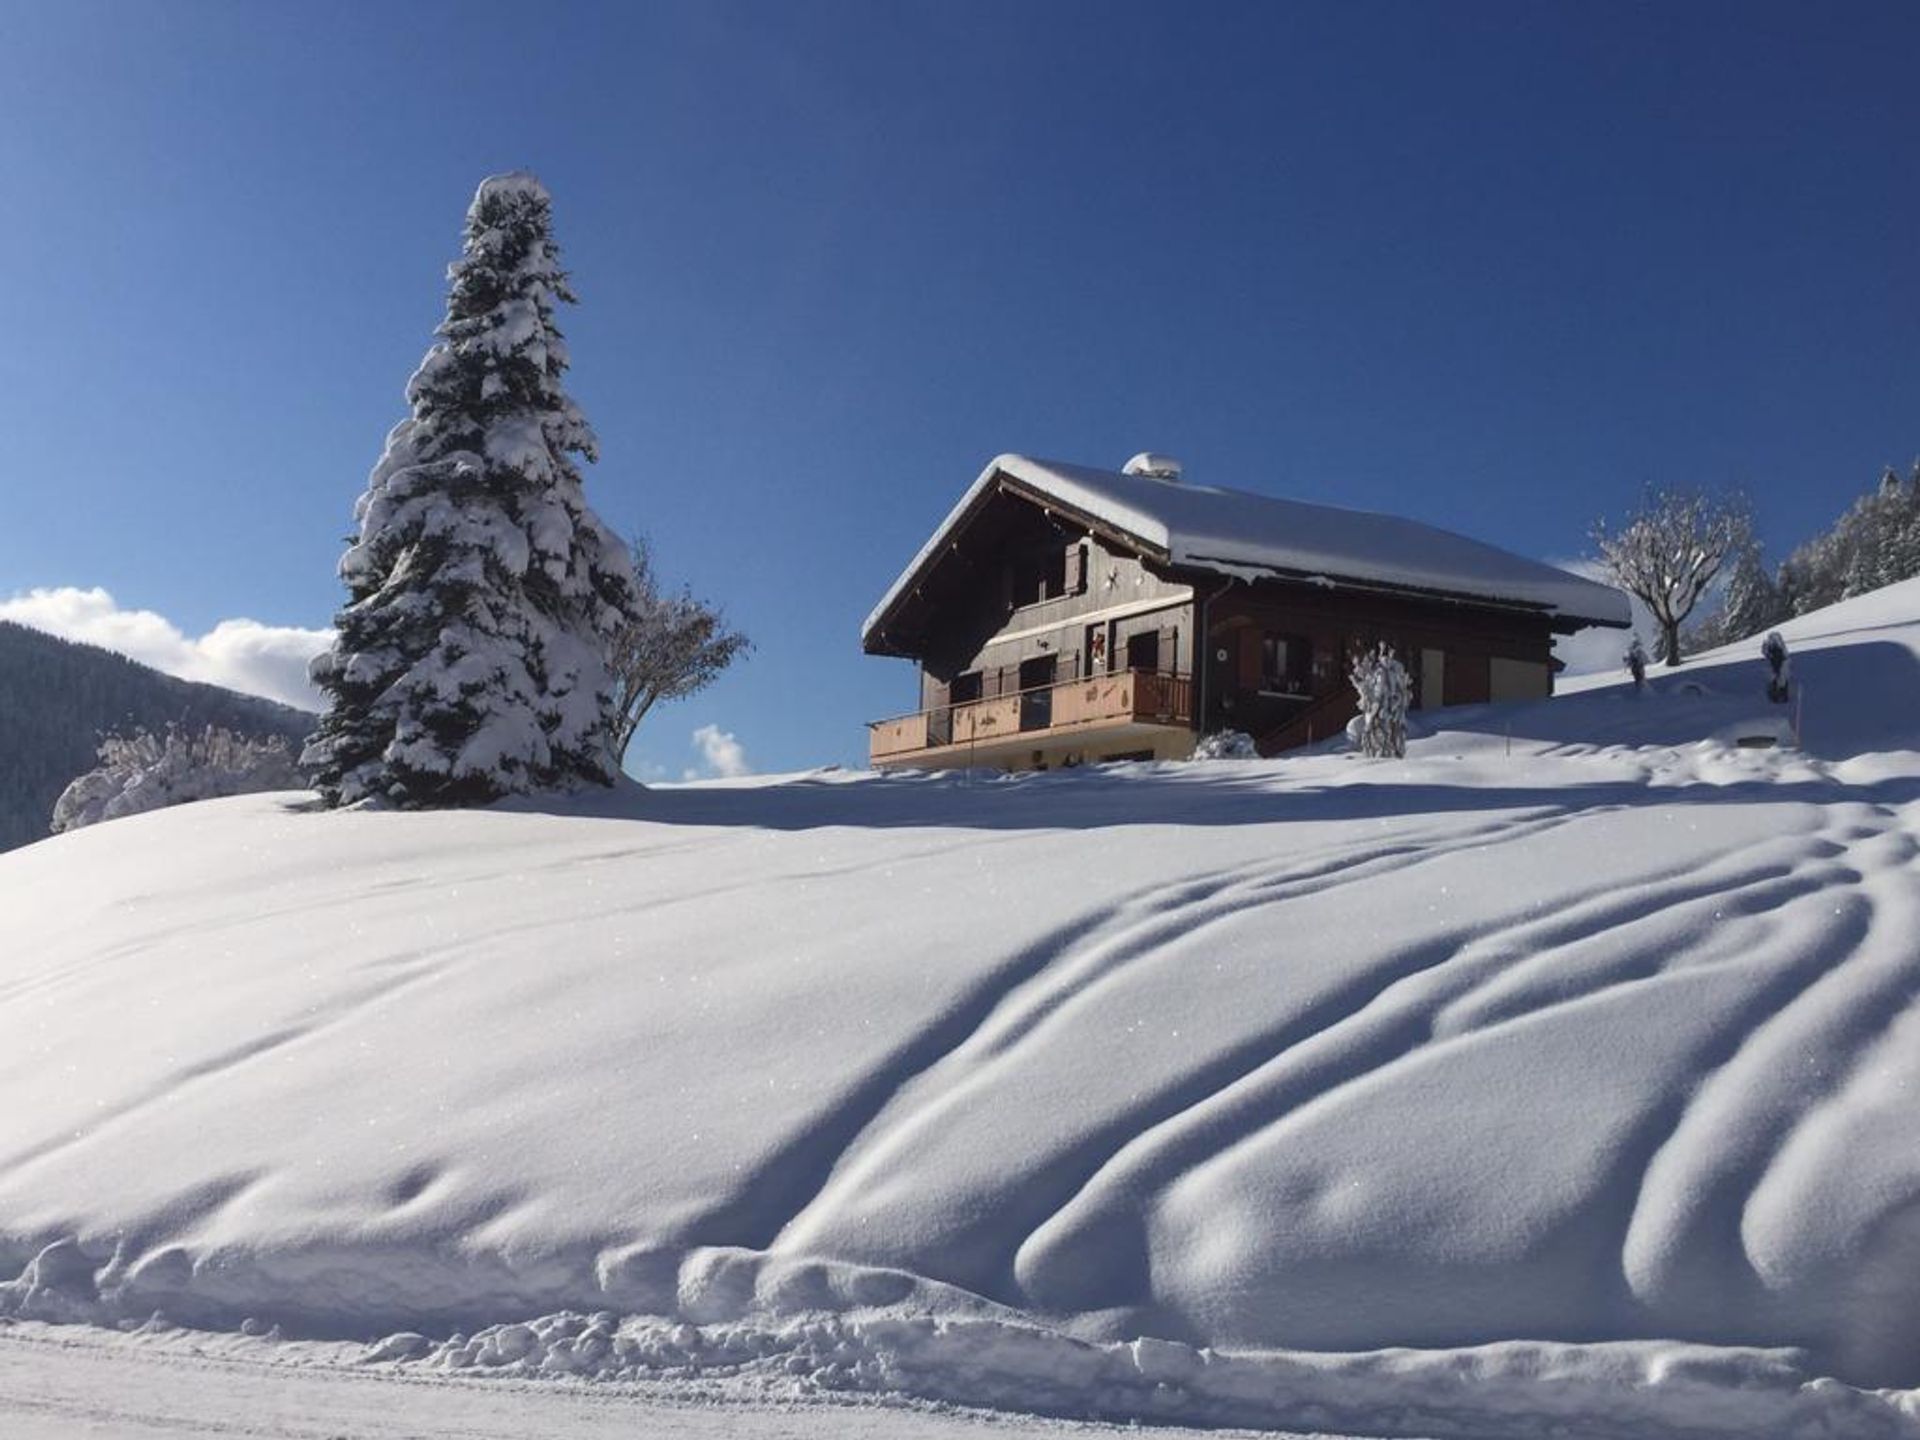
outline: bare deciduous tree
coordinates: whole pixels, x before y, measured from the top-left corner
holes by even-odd
[[[1746,543],[1752,529],[1746,500],[1737,493],[1718,498],[1687,489],[1649,490],[1639,508],[1619,531],[1610,531],[1603,520],[1595,525],[1591,536],[1613,581],[1643,601],[1661,628],[1660,655],[1670,667],[1680,662],[1679,629],[1729,558]]]
[[[656,703],[687,697],[708,685],[752,644],[745,635],[728,627],[721,613],[696,598],[684,587],[677,595],[663,595],[646,538],[637,536],[630,544],[638,617],[619,631],[610,647],[609,666],[614,678],[617,713],[613,735],[615,756],[623,756],[643,718]]]

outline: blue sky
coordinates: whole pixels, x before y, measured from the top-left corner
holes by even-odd
[[[763,770],[861,759],[864,720],[911,705],[911,670],[858,652],[865,613],[983,462],[1004,449],[1112,466],[1144,447],[1181,456],[1192,479],[1413,515],[1542,557],[1577,554],[1595,515],[1618,514],[1649,481],[1747,486],[1776,555],[1920,448],[1919,6],[954,3],[272,6],[0,2],[0,268],[9,278],[0,366],[0,598],[36,587],[104,587],[123,608],[155,611],[192,640],[226,618],[324,626],[341,596],[333,571],[353,505],[436,321],[466,199],[486,173],[532,167],[548,183],[581,303],[567,315],[575,392],[603,440],[588,492],[614,526],[650,532],[663,570],[723,604],[759,648],[709,693],[649,718],[637,761],[654,774],[700,763],[692,732],[717,725]]]

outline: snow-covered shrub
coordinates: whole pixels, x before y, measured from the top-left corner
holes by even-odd
[[[1791,663],[1786,643],[1778,631],[1768,633],[1762,647],[1762,654],[1771,669],[1767,692],[1769,700],[1777,704],[1787,703],[1791,695]]]
[[[408,807],[480,803],[514,792],[614,781],[615,690],[608,669],[609,642],[636,613],[628,554],[587,505],[575,457],[596,458],[593,431],[560,384],[569,358],[554,319],[555,303],[573,299],[551,235],[549,193],[531,174],[512,174],[483,181],[467,214],[463,256],[451,266],[446,318],[406,391],[413,414],[394,428],[356,509],[359,531],[339,565],[350,599],[337,618],[337,644],[313,663],[313,678],[333,702],[301,758],[330,805],[377,797]]]
[[[57,834],[107,820],[198,800],[255,792],[305,788],[289,742],[277,737],[254,739],[212,726],[194,732],[170,726],[163,738],[141,729],[130,736],[109,736],[98,748],[99,766],[73,780],[55,802],[50,829]]]
[[[1244,732],[1236,730],[1222,730],[1203,736],[1195,747],[1192,758],[1196,760],[1247,760],[1260,758],[1253,738]]]
[[[1635,692],[1640,691],[1644,688],[1649,657],[1637,633],[1633,637],[1624,657],[1624,661],[1629,671]]]
[[[1404,757],[1406,745],[1407,713],[1411,698],[1410,674],[1384,641],[1373,651],[1362,655],[1353,667],[1350,678],[1359,699],[1360,710],[1357,746],[1363,755],[1376,758]]]

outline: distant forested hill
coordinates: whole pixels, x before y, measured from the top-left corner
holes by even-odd
[[[211,723],[250,736],[280,735],[297,742],[311,730],[315,718],[293,708],[218,687],[174,678],[104,649],[68,641],[9,622],[0,622],[0,851],[46,837],[53,803],[70,780],[94,766],[96,745],[104,734],[143,728],[158,732],[174,721],[195,728]]]

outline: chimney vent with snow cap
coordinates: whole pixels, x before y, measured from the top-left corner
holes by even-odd
[[[1150,452],[1140,452],[1127,462],[1123,469],[1123,474],[1150,477],[1177,483],[1182,478],[1182,466],[1179,461],[1171,457]]]

